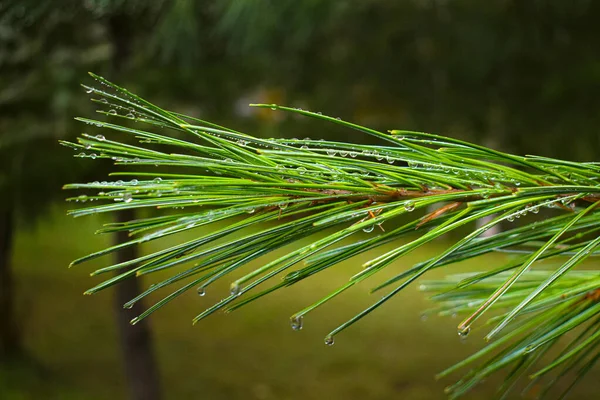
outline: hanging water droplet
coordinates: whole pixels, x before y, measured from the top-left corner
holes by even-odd
[[[339,155],[342,157],[346,157],[348,154],[348,152],[343,150],[340,150]]]
[[[395,161],[393,157],[392,159],[392,157],[388,155],[386,158],[386,159],[389,164],[393,164]]]
[[[336,151],[333,149],[328,149],[327,151],[327,155],[330,156],[334,156],[336,155]]]
[[[90,158],[95,159],[97,158],[97,155],[94,153],[93,153],[89,155]]]
[[[461,339],[462,340],[466,340],[466,339],[469,334],[471,330],[472,329],[468,326],[464,328],[458,330],[458,335]]]
[[[132,194],[128,192],[124,192],[126,193],[123,193],[123,200],[125,203],[129,203],[133,200],[132,195]]]
[[[292,329],[296,331],[301,330],[303,327],[303,316],[301,315],[299,316],[292,316],[290,319],[290,324]]]
[[[428,319],[428,315],[424,313],[422,315],[421,313],[420,320],[424,322]]]
[[[85,145],[85,149],[89,150],[89,148],[90,150],[92,146],[90,144],[86,144],[88,145]]]
[[[204,287],[198,287],[197,289],[197,293],[199,296],[203,296],[205,295],[205,291]]]
[[[308,149],[308,146],[307,145],[303,145],[302,144],[301,149],[306,150]]]
[[[230,294],[233,296],[239,296],[241,293],[241,288],[239,284],[235,282],[233,282],[230,287]]]
[[[325,344],[329,346],[332,346],[334,343],[334,339],[331,335],[327,336],[324,340]]]
[[[117,111],[114,109],[110,109],[108,113],[108,114],[113,115],[117,115]]]
[[[94,91],[93,88],[88,88],[87,90],[86,88],[86,93],[88,93],[88,94],[93,92]]]
[[[276,110],[277,108],[276,104],[271,104],[271,110]]]
[[[82,152],[78,154],[77,153],[76,157],[82,158],[86,157],[86,154]]]
[[[286,209],[288,205],[287,203],[283,202],[282,202],[278,204],[278,207],[282,210]]]
[[[380,161],[383,160],[384,156],[380,154],[376,151],[374,151],[373,154],[375,156],[376,160]]]
[[[411,202],[406,202],[404,206],[404,207],[407,212],[411,212],[415,209],[415,205]]]
[[[353,158],[357,157],[358,153],[354,151],[350,151],[349,154],[350,157]]]
[[[304,167],[298,167],[298,170],[297,168],[298,173],[302,175],[303,174],[308,170]]]
[[[101,103],[108,104],[108,100],[106,98],[102,98],[100,101]]]
[[[509,215],[507,218],[507,221],[512,222],[514,222],[514,218],[515,219],[513,215]]]
[[[539,213],[539,206],[536,206],[532,208],[531,211],[532,213],[537,214]]]
[[[255,209],[253,208],[248,208],[250,209],[246,209],[246,212],[249,214],[253,214],[255,211]]]
[[[132,309],[134,304],[132,303],[127,303],[123,306],[124,308],[125,309]]]
[[[369,225],[371,226],[367,226],[362,229],[364,232],[369,233],[373,231],[374,229],[374,225]]]

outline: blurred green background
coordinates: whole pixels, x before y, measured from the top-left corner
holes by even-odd
[[[129,354],[121,343],[115,313],[130,314],[115,307],[112,290],[90,298],[80,294],[98,281],[89,277],[90,265],[66,270],[73,259],[110,244],[115,238],[94,236],[94,230],[109,219],[98,217],[76,220],[65,216],[63,183],[104,179],[111,165],[76,158],[56,141],[73,138],[85,128],[73,116],[94,116],[94,107],[78,83],[91,83],[86,71],[98,73],[162,106],[264,137],[310,137],[366,142],[367,137],[272,112],[247,108],[248,103],[275,103],[310,109],[380,129],[412,129],[460,137],[509,152],[546,155],[584,161],[598,161],[600,107],[600,3],[589,0],[556,1],[368,0],[358,1],[226,0],[200,1],[182,0],[7,0],[0,2],[0,319],[1,328],[0,399],[185,399],[442,399],[445,382],[435,382],[432,375],[481,346],[477,336],[462,344],[455,335],[456,320],[436,318],[421,321],[420,312],[429,305],[422,295],[411,289],[346,334],[331,348],[323,346],[323,336],[339,321],[343,321],[373,301],[363,286],[311,315],[301,333],[289,329],[288,316],[334,289],[361,265],[358,259],[229,316],[219,315],[191,328],[190,319],[228,291],[226,281],[202,297],[191,293],[154,315],[143,329],[150,333],[158,372],[145,387],[158,388],[148,395],[131,383],[149,378],[126,372]],[[503,262],[504,256],[497,255],[454,267],[452,271],[480,269]],[[572,396],[579,399],[598,398],[592,375]],[[493,395],[497,380],[492,379],[474,390],[467,398],[486,399]],[[404,266],[421,260],[444,246],[441,242],[403,261]]]

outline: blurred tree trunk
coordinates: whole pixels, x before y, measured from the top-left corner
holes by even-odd
[[[130,396],[131,400],[157,400],[161,398],[160,392],[159,375],[154,352],[150,327],[145,319],[134,325],[130,324],[130,320],[144,311],[143,301],[137,302],[132,309],[124,309],[123,304],[136,297],[140,293],[139,280],[130,278],[116,286],[116,295],[115,304],[117,319],[117,326],[120,337],[124,367],[128,381]],[[132,23],[130,15],[116,13],[109,18],[108,25],[114,52],[112,58],[112,79],[118,77],[131,54]],[[127,261],[138,257],[139,249],[137,245],[122,249],[116,253],[116,263]],[[119,211],[116,216],[117,222],[125,222],[136,218],[135,209]],[[114,236],[114,244],[120,244],[130,239],[127,232],[117,232]]]
[[[143,320],[134,325],[129,324],[131,319],[143,312],[144,308],[142,302],[136,303],[132,309],[123,309],[123,304],[137,296],[140,291],[138,279],[128,279],[116,286],[116,305],[117,324],[120,335],[122,354],[126,375],[129,382],[130,395],[132,400],[156,400],[160,398],[159,376],[152,344],[152,336],[147,320]],[[117,252],[115,261],[119,263],[138,257],[138,246],[130,246]],[[125,210],[117,213],[117,222],[125,222],[135,218],[134,210]],[[115,237],[115,244],[120,244],[130,239],[127,232],[116,232]]]
[[[10,204],[0,210],[0,361],[7,360],[18,355],[21,350],[21,342],[17,324],[14,312],[14,283],[11,265],[12,248],[14,231],[14,212]]]

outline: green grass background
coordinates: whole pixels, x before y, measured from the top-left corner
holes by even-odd
[[[303,331],[295,332],[289,327],[289,316],[336,288],[358,270],[364,258],[346,262],[295,286],[281,291],[228,315],[217,314],[192,327],[191,318],[227,294],[229,280],[209,287],[203,298],[190,291],[150,317],[162,379],[165,399],[329,399],[444,399],[443,388],[454,380],[434,381],[434,374],[478,349],[482,345],[481,332],[474,332],[466,342],[461,342],[455,332],[458,319],[434,317],[421,321],[420,312],[431,305],[415,285],[337,337],[334,347],[325,346],[322,339],[330,330],[374,301],[378,294],[368,295],[368,289],[375,281],[357,287],[306,316]],[[109,262],[107,258],[67,270],[70,260],[106,246],[110,238],[91,234],[101,222],[101,218],[73,219],[64,215],[64,210],[58,209],[36,227],[19,230],[13,262],[16,273],[18,296],[18,311],[29,357],[27,361],[0,370],[0,399],[125,399],[127,395],[114,322],[111,290],[92,296],[82,296],[83,291],[100,280],[88,277],[90,271]],[[501,263],[506,255],[490,255],[440,271],[433,272],[430,277],[440,277],[447,272],[485,269]],[[382,274],[381,279],[442,250],[442,242],[401,259]],[[573,394],[573,399],[597,399],[597,370]],[[468,399],[491,399],[499,380],[498,376],[488,380],[470,393]]]

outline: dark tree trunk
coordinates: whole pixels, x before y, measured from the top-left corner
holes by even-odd
[[[130,325],[130,320],[141,313],[144,308],[141,302],[136,303],[132,309],[124,309],[123,304],[137,296],[140,291],[138,279],[129,278],[116,286],[116,305],[117,325],[120,335],[122,354],[125,372],[127,377],[130,394],[130,398],[134,400],[158,400],[160,396],[159,376],[152,344],[152,335],[146,320],[142,320],[135,325]],[[138,257],[138,246],[131,246],[117,252],[115,262],[119,263]],[[117,222],[123,222],[134,219],[135,215],[134,210],[125,210],[117,213]],[[129,239],[127,232],[117,232],[115,236],[115,244],[123,243]]]
[[[5,361],[20,354],[21,350],[21,344],[20,337],[14,311],[14,283],[11,265],[12,248],[14,229],[14,213],[10,205],[5,208],[0,210],[0,361]]]
[[[117,326],[120,335],[123,363],[128,382],[130,396],[131,400],[157,400],[161,398],[158,370],[152,344],[152,337],[150,327],[144,319],[135,325],[130,324],[131,319],[143,312],[144,308],[143,302],[136,303],[132,309],[124,309],[122,305],[140,294],[139,279],[129,278],[117,285],[115,303],[117,319]],[[117,13],[111,16],[107,22],[114,50],[112,58],[112,79],[116,79],[122,72],[131,54],[133,21],[129,15]],[[138,246],[130,246],[116,253],[116,263],[122,262],[136,258],[138,254]],[[116,219],[119,223],[135,219],[135,210],[124,210],[117,213]],[[116,232],[114,238],[115,245],[129,240],[127,232]]]

